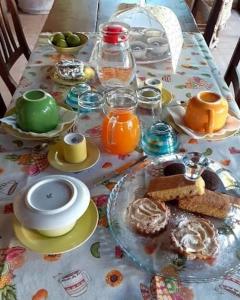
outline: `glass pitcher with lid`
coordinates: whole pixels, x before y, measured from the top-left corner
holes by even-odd
[[[130,27],[126,24],[121,22],[109,22],[100,25],[100,31],[101,37],[99,42],[98,42],[94,51],[94,62],[96,66],[97,73],[102,86],[107,87],[127,87],[131,82],[135,76],[136,71],[136,67],[134,58],[131,51],[128,40],[129,38],[129,31]]]
[[[140,138],[140,127],[139,120],[135,112],[137,104],[137,101],[135,92],[129,89],[123,88],[112,89],[112,90],[105,94],[105,102],[103,107],[103,111],[105,115],[102,126],[102,142],[104,147],[107,152],[114,154],[121,154],[123,155],[131,152],[135,149],[139,142]]]

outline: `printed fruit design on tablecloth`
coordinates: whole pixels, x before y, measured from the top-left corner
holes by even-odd
[[[17,246],[15,247],[0,249],[0,299],[3,300],[15,300],[16,298],[16,291],[15,286],[13,282],[13,277],[14,277],[13,273],[15,269],[21,267],[23,264],[25,260],[24,254],[26,250],[22,247]]]
[[[112,270],[106,274],[105,279],[106,283],[112,287],[114,287],[118,286],[122,283],[123,279],[123,276],[121,272],[117,270],[113,269],[115,270]]]
[[[4,214],[8,214],[13,213],[13,204],[11,203],[6,205],[5,205],[3,209],[3,212]]]
[[[96,242],[92,244],[90,248],[90,251],[93,257],[94,256],[96,258],[100,258],[100,242]]]
[[[99,226],[108,227],[106,211],[107,203],[108,199],[108,195],[103,194],[101,195],[100,195],[93,197],[93,201],[94,201],[97,207],[99,215],[99,219],[98,224]]]
[[[161,276],[153,276],[151,279],[150,283],[150,287],[147,286],[141,283],[140,285],[140,289],[142,296],[143,299],[146,300],[158,299],[159,300],[193,300],[194,298],[193,292],[192,289],[190,289],[184,286],[180,283],[179,283],[177,278],[171,277],[167,277],[165,278]]]
[[[93,138],[97,138],[101,137],[102,133],[102,127],[103,126],[100,125],[96,126],[87,130],[86,129],[86,133],[85,131],[86,135],[88,135]]]
[[[113,189],[117,182],[113,181],[106,181],[104,184],[105,187],[110,191]]]
[[[12,299],[16,299],[16,293],[14,284],[12,282],[13,276],[10,266],[7,262],[3,262],[5,263],[0,263],[0,299],[3,300]]]
[[[203,88],[210,91],[213,86],[213,84],[208,83],[208,82],[200,77],[196,76],[192,76],[194,77],[189,78],[184,84],[175,86],[176,88],[181,89],[199,89],[199,88],[203,89]]]
[[[44,300],[48,299],[48,291],[44,289],[41,289],[39,290],[32,296],[32,300]]]
[[[44,255],[43,258],[44,260],[50,262],[54,262],[59,261],[62,255],[63,254],[52,254],[50,255]]]
[[[49,166],[48,160],[47,157],[47,153],[26,153],[24,154],[18,155],[12,154],[6,155],[5,158],[16,162],[20,165],[23,165],[23,170],[27,172],[30,176],[36,175],[38,174]]]

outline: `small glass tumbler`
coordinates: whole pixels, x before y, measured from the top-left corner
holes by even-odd
[[[176,153],[178,149],[179,145],[178,139],[176,134],[171,126],[164,122],[159,121],[155,123],[152,126],[143,132],[141,144],[143,151],[148,155],[156,157],[164,155]]]
[[[85,135],[86,136],[92,138],[96,143],[96,139],[97,139],[101,137],[101,129],[103,117],[103,112],[102,107],[104,103],[104,99],[101,93],[93,91],[86,91],[86,92],[80,95],[78,101],[78,116],[76,124],[77,126],[77,132],[79,132]]]
[[[75,110],[78,110],[78,104],[79,98],[84,92],[92,90],[91,89],[91,88],[88,84],[84,83],[81,83],[71,88],[67,95],[67,97],[65,101],[67,105],[68,105]]]
[[[185,173],[184,175],[186,179],[194,181],[201,176],[201,175],[204,170],[208,165],[209,161],[208,161],[207,157],[204,156],[204,154],[197,152],[188,152],[183,158],[183,163],[185,167]]]

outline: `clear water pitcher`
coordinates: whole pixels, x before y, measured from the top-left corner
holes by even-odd
[[[100,41],[97,43],[95,51],[95,61],[97,73],[100,81],[103,87],[127,87],[135,77],[136,69],[135,61],[130,48],[128,40],[129,38],[129,31],[130,27],[126,24],[121,22],[109,22],[100,25],[100,29],[101,37]]]

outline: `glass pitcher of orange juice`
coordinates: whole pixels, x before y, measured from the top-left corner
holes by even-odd
[[[119,88],[111,90],[105,94],[105,101],[103,109],[105,116],[103,120],[102,129],[102,139],[103,145],[106,151],[113,154],[126,154],[131,152],[135,149],[139,142],[140,138],[140,123],[135,111],[137,105],[137,101],[136,97],[135,92],[129,89],[123,88]]]

